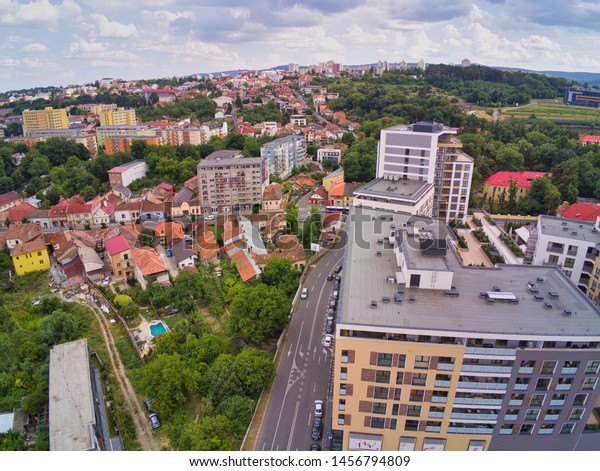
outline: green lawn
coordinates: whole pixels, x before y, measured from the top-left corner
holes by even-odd
[[[530,118],[533,114],[537,119],[560,120],[583,120],[600,121],[600,109],[586,107],[580,106],[564,105],[560,98],[555,100],[537,100],[536,104],[526,105],[505,110],[503,114],[513,117],[520,118]]]

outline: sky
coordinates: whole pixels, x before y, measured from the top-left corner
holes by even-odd
[[[347,64],[368,64],[379,60],[454,64],[467,57],[473,63],[540,70],[600,72],[600,3],[596,0],[450,0],[84,0],[0,0],[0,91],[45,86],[89,83],[104,77],[121,78],[125,80],[179,76],[236,69],[262,69],[290,63],[309,65],[330,60]]]

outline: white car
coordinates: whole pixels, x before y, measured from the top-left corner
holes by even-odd
[[[333,336],[328,334],[324,337],[323,341],[323,345],[326,347],[331,347],[333,342]]]
[[[308,290],[307,288],[303,288],[302,292],[301,293],[301,299],[306,299],[308,296]]]
[[[213,221],[215,220],[215,216],[213,215],[206,215],[208,216],[204,216],[204,220],[207,221]]]
[[[315,400],[314,403],[314,416],[317,417],[322,417],[323,415],[323,401],[321,400]]]

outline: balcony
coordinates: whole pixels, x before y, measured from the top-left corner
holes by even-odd
[[[433,403],[440,403],[445,404],[448,402],[448,398],[443,396],[432,396],[431,401]]]
[[[560,391],[567,391],[571,389],[572,385],[570,384],[557,384],[555,390]]]
[[[565,400],[564,399],[562,400],[551,400],[549,404],[551,406],[563,406],[565,404]]]
[[[523,391],[527,390],[529,385],[528,384],[516,383],[515,382],[513,389],[516,390]]]
[[[504,420],[507,421],[516,421],[518,419],[518,415],[514,414],[507,414],[504,416]]]
[[[451,419],[460,421],[463,420],[477,421],[486,422],[491,422],[495,423],[498,418],[498,414],[490,414],[468,413],[457,413],[453,412],[451,415]]]
[[[554,421],[558,420],[559,416],[558,414],[547,414],[544,416],[544,420],[547,421]]]
[[[451,383],[450,381],[442,380],[435,380],[434,382],[434,386],[437,387],[445,388],[449,388]]]
[[[475,427],[448,427],[448,433],[465,434],[470,434],[485,435],[493,433],[493,428]]]
[[[499,348],[487,347],[467,347],[465,351],[465,357],[483,357],[487,356],[498,357],[516,357],[516,349]]]
[[[520,367],[518,372],[520,373],[518,374],[529,374],[533,373],[533,367]]]
[[[565,375],[566,374],[576,374],[577,372],[577,367],[565,367],[561,369],[561,374]]]
[[[463,389],[486,390],[507,390],[507,383],[493,383],[475,382],[471,382],[459,381],[458,385],[458,389]]]
[[[510,400],[509,402],[509,406],[521,406],[523,404],[523,400]]]
[[[441,427],[439,426],[426,426],[425,429],[426,432],[434,432],[438,433],[441,432]]]
[[[502,399],[485,399],[475,398],[455,397],[454,402],[455,405],[463,405],[486,406],[501,406],[503,401]]]
[[[501,428],[499,432],[500,435],[512,435],[513,431],[513,429],[511,428]]]
[[[552,246],[548,246],[546,250],[547,252],[552,253],[559,254],[563,254],[564,252],[564,246],[558,246],[560,247]]]
[[[463,364],[461,369],[461,373],[470,373],[493,374],[501,374],[510,375],[512,371],[512,366],[503,366],[481,365],[468,365]]]
[[[438,363],[437,368],[437,370],[448,371],[453,371],[455,365],[451,363]]]
[[[444,413],[443,412],[429,411],[428,418],[440,418],[440,419],[444,417]]]
[[[539,431],[539,435],[544,435],[548,434],[548,435],[553,433],[553,429],[547,429],[541,428]]]

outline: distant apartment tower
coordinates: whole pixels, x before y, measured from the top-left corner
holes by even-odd
[[[109,183],[111,188],[120,187],[126,187],[134,181],[145,176],[148,171],[148,166],[144,160],[135,160],[134,161],[126,163],[108,170]]]
[[[23,136],[28,137],[32,131],[41,130],[45,130],[68,129],[68,122],[66,109],[54,109],[51,107],[47,107],[42,110],[23,110]]]
[[[600,90],[575,87],[568,87],[565,89],[564,100],[564,104],[571,105],[584,106],[598,108],[600,105]]]
[[[104,139],[105,151],[106,155],[113,155],[119,152],[131,153],[132,146],[135,141],[143,141],[149,145],[165,145],[165,141],[163,138],[156,136],[118,136],[108,137]]]
[[[117,104],[83,104],[76,107],[82,111],[87,112],[93,114],[99,115],[101,111],[106,110],[117,110]]]
[[[269,163],[269,175],[277,175],[283,178],[289,177],[292,173],[292,169],[297,166],[299,161],[303,160],[306,156],[306,143],[303,137],[295,135],[292,135],[277,139],[261,146],[261,157],[266,158]]]
[[[92,133],[91,134],[82,129],[57,129],[55,130],[38,130],[30,132],[30,137],[40,141],[44,141],[52,137],[60,137],[70,141],[84,145],[88,149],[91,158],[95,158],[98,153],[98,149],[96,135]]]
[[[463,222],[467,214],[473,169],[473,159],[461,150],[462,144],[456,136],[456,130],[435,122],[421,122],[410,125],[399,125],[382,130],[378,151],[376,178],[401,183],[388,184],[398,196],[403,192],[400,184],[409,181],[425,182],[434,185],[432,215],[448,222],[454,219]]]
[[[121,126],[100,126],[96,127],[96,133],[97,141],[99,146],[105,146],[105,140],[107,137],[122,136],[156,136],[156,131],[145,125],[123,125]]]
[[[198,176],[200,205],[204,214],[233,213],[251,213],[253,205],[261,203],[264,190],[269,182],[269,165],[265,157],[251,158],[244,158],[240,151],[225,150],[214,152],[209,155],[199,163],[197,168]]]
[[[468,58],[464,58],[461,62],[461,66],[464,67],[469,67],[471,64],[470,60]]]
[[[599,422],[593,411],[599,395],[600,343],[600,313],[557,267],[510,265],[487,269],[463,266],[448,238],[448,228],[430,219],[353,207],[348,217],[347,241],[336,322],[333,383],[332,430],[334,442],[341,443],[344,451],[474,450],[600,450],[599,434],[594,432]]]
[[[545,215],[540,215],[538,219],[537,232],[534,236],[535,246],[532,263],[536,265],[550,266],[557,265],[581,291],[586,292],[591,285],[592,279],[596,273],[595,268],[596,259],[600,253],[600,218],[594,223]]]
[[[291,73],[299,73],[299,64],[290,63],[288,66],[288,72]]]
[[[100,126],[117,126],[136,125],[136,114],[135,109],[125,108],[119,108],[115,109],[109,109],[101,110],[99,114]]]

